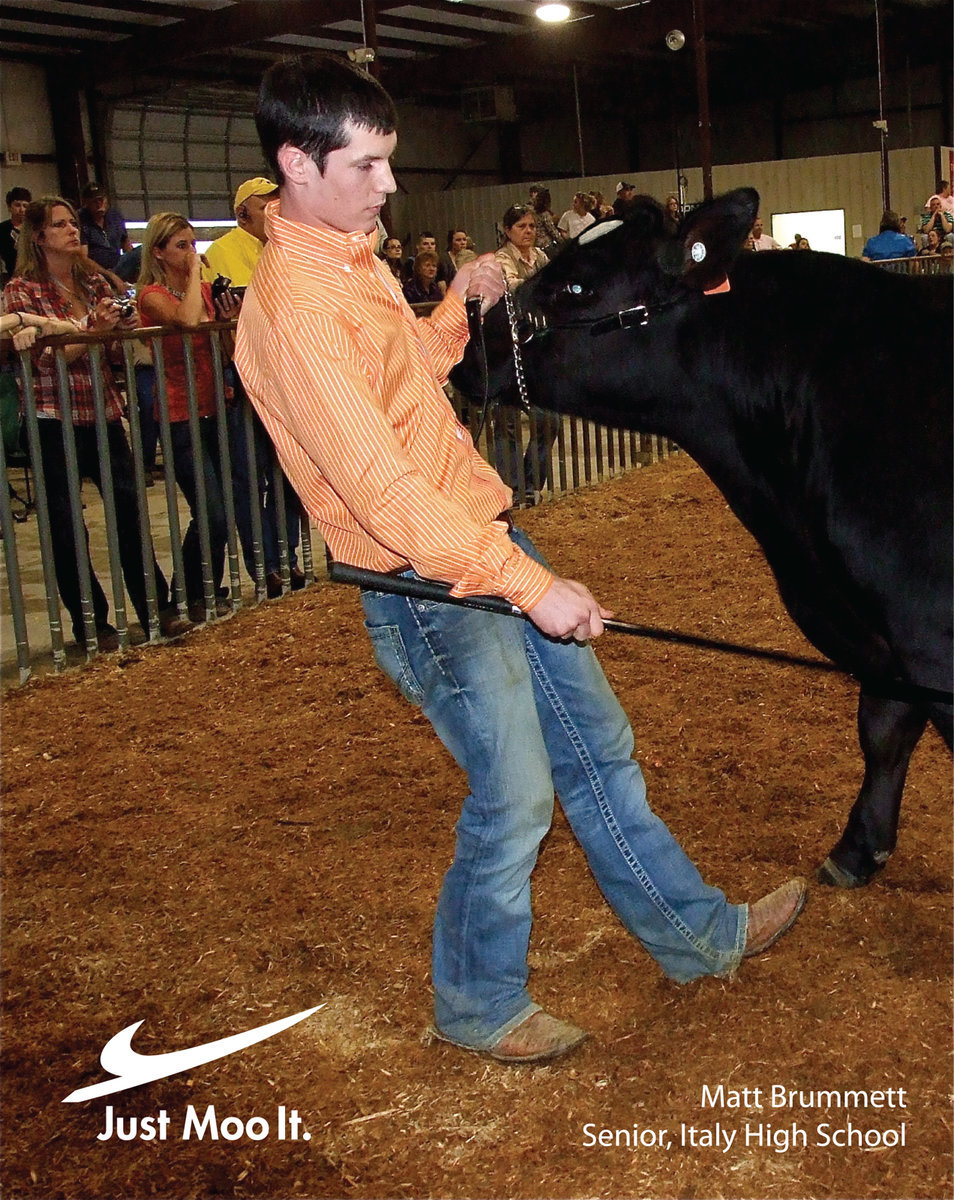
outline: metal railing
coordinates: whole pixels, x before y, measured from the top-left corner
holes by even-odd
[[[952,273],[953,255],[919,255],[915,257],[883,260],[870,260],[871,264],[894,273],[919,276],[948,275]]]
[[[9,485],[0,492],[0,525],[6,586],[1,589],[4,677],[12,677],[11,646],[15,648],[17,678],[26,683],[42,659],[56,672],[99,654],[93,589],[102,575],[120,648],[164,641],[154,561],[168,575],[171,566],[170,607],[181,618],[189,612],[184,585],[183,524],[195,513],[201,560],[202,588],[200,620],[215,621],[267,598],[260,460],[256,456],[263,432],[245,397],[229,398],[228,371],[218,335],[234,329],[234,322],[216,322],[197,335],[177,328],[156,327],[120,333],[67,335],[39,342],[55,354],[59,413],[72,413],[64,345],[87,344],[91,362],[99,479],[96,492],[83,489],[74,427],[70,421],[45,422],[36,412],[34,374],[29,350],[17,355],[21,394],[21,434],[31,476],[29,512],[14,514],[11,482],[20,482],[0,439],[0,465]],[[507,476],[519,505],[542,502],[668,456],[675,447],[665,438],[605,428],[581,419],[503,409],[493,412],[478,431],[480,413],[450,387],[446,391],[459,419],[477,438],[478,450]],[[163,341],[170,336],[183,337],[189,412],[188,425],[193,461],[202,462],[203,435],[212,431],[198,415],[193,341],[211,331],[216,414],[215,445],[227,534],[222,588],[213,573],[213,535],[202,470],[195,472],[194,506],[186,506],[173,470],[174,454],[165,383]],[[146,610],[140,632],[128,613],[129,565],[123,564],[102,370],[108,343],[118,343],[122,358],[110,368],[126,398],[123,429],[132,461]],[[82,613],[82,653],[68,647],[64,632],[40,424],[60,425],[72,537]],[[148,347],[154,363],[164,488],[151,488],[143,455],[135,370],[138,347]],[[292,549],[288,539],[284,478],[270,442],[266,441],[283,594],[290,590]],[[236,516],[235,428],[244,429],[250,532],[241,546]],[[324,553],[303,513],[300,522],[301,567],[308,583],[325,576]]]

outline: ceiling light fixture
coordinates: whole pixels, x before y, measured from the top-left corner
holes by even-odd
[[[558,23],[568,20],[570,16],[570,9],[566,4],[558,3],[542,3],[537,5],[535,12],[538,18],[548,23]]]

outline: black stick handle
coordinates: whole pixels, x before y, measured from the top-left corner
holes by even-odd
[[[377,591],[461,606],[526,619],[527,614],[504,598],[488,595],[460,597],[450,595],[451,584],[376,572],[335,562],[329,566],[329,577],[332,582],[355,585]],[[607,631],[656,640],[661,640],[750,657],[764,658],[826,670],[840,670],[834,664],[820,659],[808,658],[675,631],[638,625],[614,619],[607,619],[602,623]]]
[[[368,570],[334,562],[329,565],[329,579],[333,582],[354,585],[376,591],[445,603],[509,616],[526,617],[523,611],[503,598],[490,595],[459,597],[450,594],[452,585],[444,582],[414,578],[406,578],[396,575]]]
[[[503,598],[489,595],[457,597],[450,594],[451,585],[443,582],[396,576],[333,562],[329,564],[329,577],[332,582],[354,585],[382,592],[435,601],[529,620],[524,611]],[[677,631],[639,625],[614,619],[605,619],[603,623],[607,631],[649,639],[665,641],[735,655],[772,661],[822,671],[850,674],[833,662],[817,658],[800,656],[781,651],[749,646]],[[952,702],[952,692],[897,680],[858,680],[863,688],[871,694],[908,703]]]

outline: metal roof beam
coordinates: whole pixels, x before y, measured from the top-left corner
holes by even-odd
[[[177,24],[138,34],[110,47],[108,53],[99,52],[84,56],[82,68],[86,85],[95,87],[105,80],[117,81],[130,74],[145,70],[154,70],[168,63],[180,64],[185,60],[213,52],[221,54],[229,49],[288,33],[310,33],[318,36],[321,27],[342,19],[340,0],[240,0],[227,7],[211,11],[193,12]],[[377,11],[382,12],[403,6],[408,0],[376,0]]]

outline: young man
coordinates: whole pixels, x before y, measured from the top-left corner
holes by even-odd
[[[404,284],[410,283],[414,276],[414,266],[417,256],[423,253],[430,253],[437,254],[437,243],[435,235],[430,230],[423,230],[419,236],[416,243],[414,255],[408,258],[402,266],[402,280]],[[446,266],[440,259],[438,254],[438,272],[435,280],[440,286],[442,295],[446,293],[446,288],[449,276]]]
[[[374,251],[376,216],[395,186],[389,163],[396,142],[394,105],[376,81],[333,57],[317,55],[274,65],[263,79],[256,117],[264,153],[279,182],[280,198],[265,214],[269,240],[245,299],[238,329],[236,363],[293,483],[337,560],[364,568],[450,582],[456,595],[503,595],[529,615],[526,621],[366,590],[361,596],[376,659],[410,701],[421,708],[467,775],[471,790],[457,825],[455,855],[438,899],[432,962],[436,1037],[510,1063],[561,1055],[584,1039],[585,1032],[540,1010],[527,992],[531,872],[551,819],[555,789],[609,904],[670,977],[683,982],[706,974],[731,975],[745,955],[762,951],[791,925],[804,903],[805,881],[794,879],[753,906],[729,904],[721,891],[706,885],[665,826],[649,809],[628,723],[586,640],[602,633],[605,611],[582,584],[555,575],[508,516],[511,492],[477,453],[441,390],[467,339],[464,299],[480,298],[485,309],[504,294],[502,273],[490,254],[463,265],[433,315],[417,321]]]
[[[0,223],[0,260],[3,277],[13,277],[17,254],[17,244],[22,224],[28,207],[32,199],[30,191],[22,187],[13,187],[6,194],[6,204],[10,214],[9,219]]]

